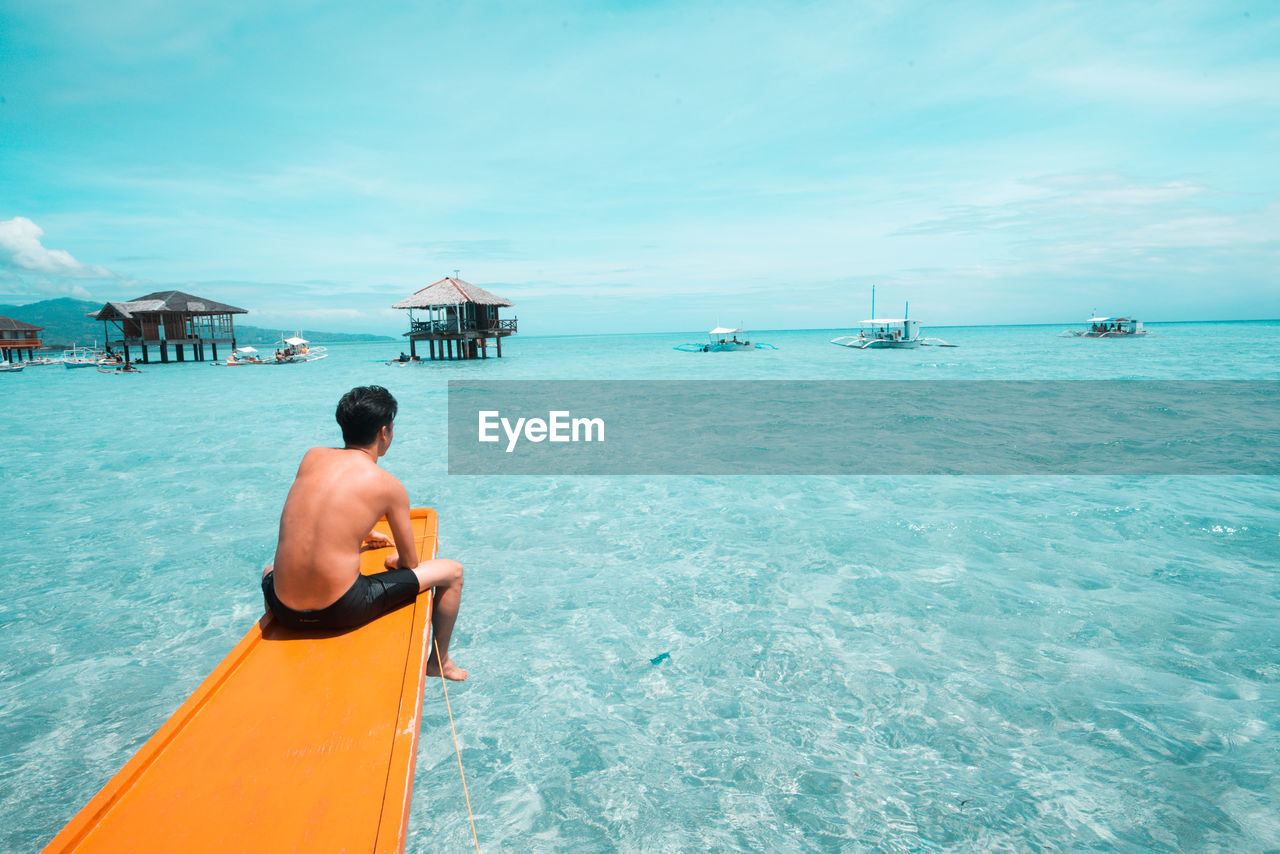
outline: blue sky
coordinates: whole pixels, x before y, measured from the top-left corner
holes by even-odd
[[[399,333],[406,319],[389,304],[453,271],[516,302],[522,331],[545,334],[704,329],[719,319],[760,329],[845,326],[866,316],[871,284],[885,307],[904,302],[925,325],[1076,321],[1094,310],[1159,320],[1280,317],[1280,6],[1224,3],[839,3],[337,4],[318,2],[0,2],[0,303],[68,295],[107,301],[175,287],[252,309],[248,322],[301,328]]]

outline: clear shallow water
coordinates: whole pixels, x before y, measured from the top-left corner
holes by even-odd
[[[1055,339],[1056,327],[931,330],[959,348],[855,353],[827,344],[827,332],[759,333],[779,351],[693,355],[669,350],[692,334],[511,339],[501,361],[387,367],[396,346],[333,346],[330,359],[294,367],[229,370],[185,363],[120,377],[45,367],[0,377],[7,446],[0,469],[10,497],[0,601],[0,850],[39,848],[172,712],[262,612],[255,579],[272,554],[279,508],[303,450],[337,440],[331,408],[350,385],[384,383],[402,402],[396,442],[385,461],[419,503],[440,509],[442,554],[462,559],[469,573],[454,655],[474,676],[450,691],[482,847],[486,850],[1259,851],[1280,847],[1279,799],[1280,483],[1265,477],[743,478],[468,478],[444,474],[444,381],[457,378],[1280,379],[1280,323],[1156,325],[1160,337],[1119,342]],[[466,850],[470,836],[439,686],[427,688],[409,850]]]

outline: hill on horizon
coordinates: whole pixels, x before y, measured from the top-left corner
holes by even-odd
[[[93,320],[85,315],[101,308],[103,303],[67,298],[57,298],[24,305],[0,305],[0,315],[43,327],[43,340],[46,347],[66,347],[75,343],[84,344],[103,339],[103,327],[101,322]],[[283,336],[295,334],[297,330],[273,329],[242,324],[237,321],[235,328],[237,345],[270,346],[278,343]],[[394,342],[400,339],[376,334],[311,331],[304,334],[318,343]]]

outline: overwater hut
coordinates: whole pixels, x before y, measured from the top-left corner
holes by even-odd
[[[22,361],[24,349],[27,360],[34,358],[34,350],[42,346],[41,336],[37,333],[44,331],[41,327],[6,317],[0,317],[0,361]]]
[[[187,347],[192,361],[219,360],[218,343],[227,344],[233,350],[236,342],[232,315],[248,313],[244,309],[177,291],[162,291],[125,302],[109,302],[101,309],[88,316],[103,321],[107,346],[117,350],[126,360],[130,360],[130,346],[139,348],[142,363],[151,362],[151,348],[157,348],[160,362],[169,362],[171,345],[177,362],[186,361]]]
[[[517,318],[499,319],[499,308],[514,306],[511,302],[455,277],[447,277],[396,303],[393,308],[410,310],[410,330],[404,335],[409,338],[411,356],[417,358],[416,342],[427,341],[430,360],[487,358],[488,339],[493,338],[497,357],[501,357],[501,339],[517,332]],[[425,312],[425,318],[416,316],[414,312]]]

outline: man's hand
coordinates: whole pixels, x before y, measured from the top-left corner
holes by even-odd
[[[361,546],[362,551],[393,547],[394,543],[388,536],[376,531],[371,531],[364,539]]]
[[[384,567],[389,570],[401,569],[400,560],[398,552],[393,552],[384,559]]]

